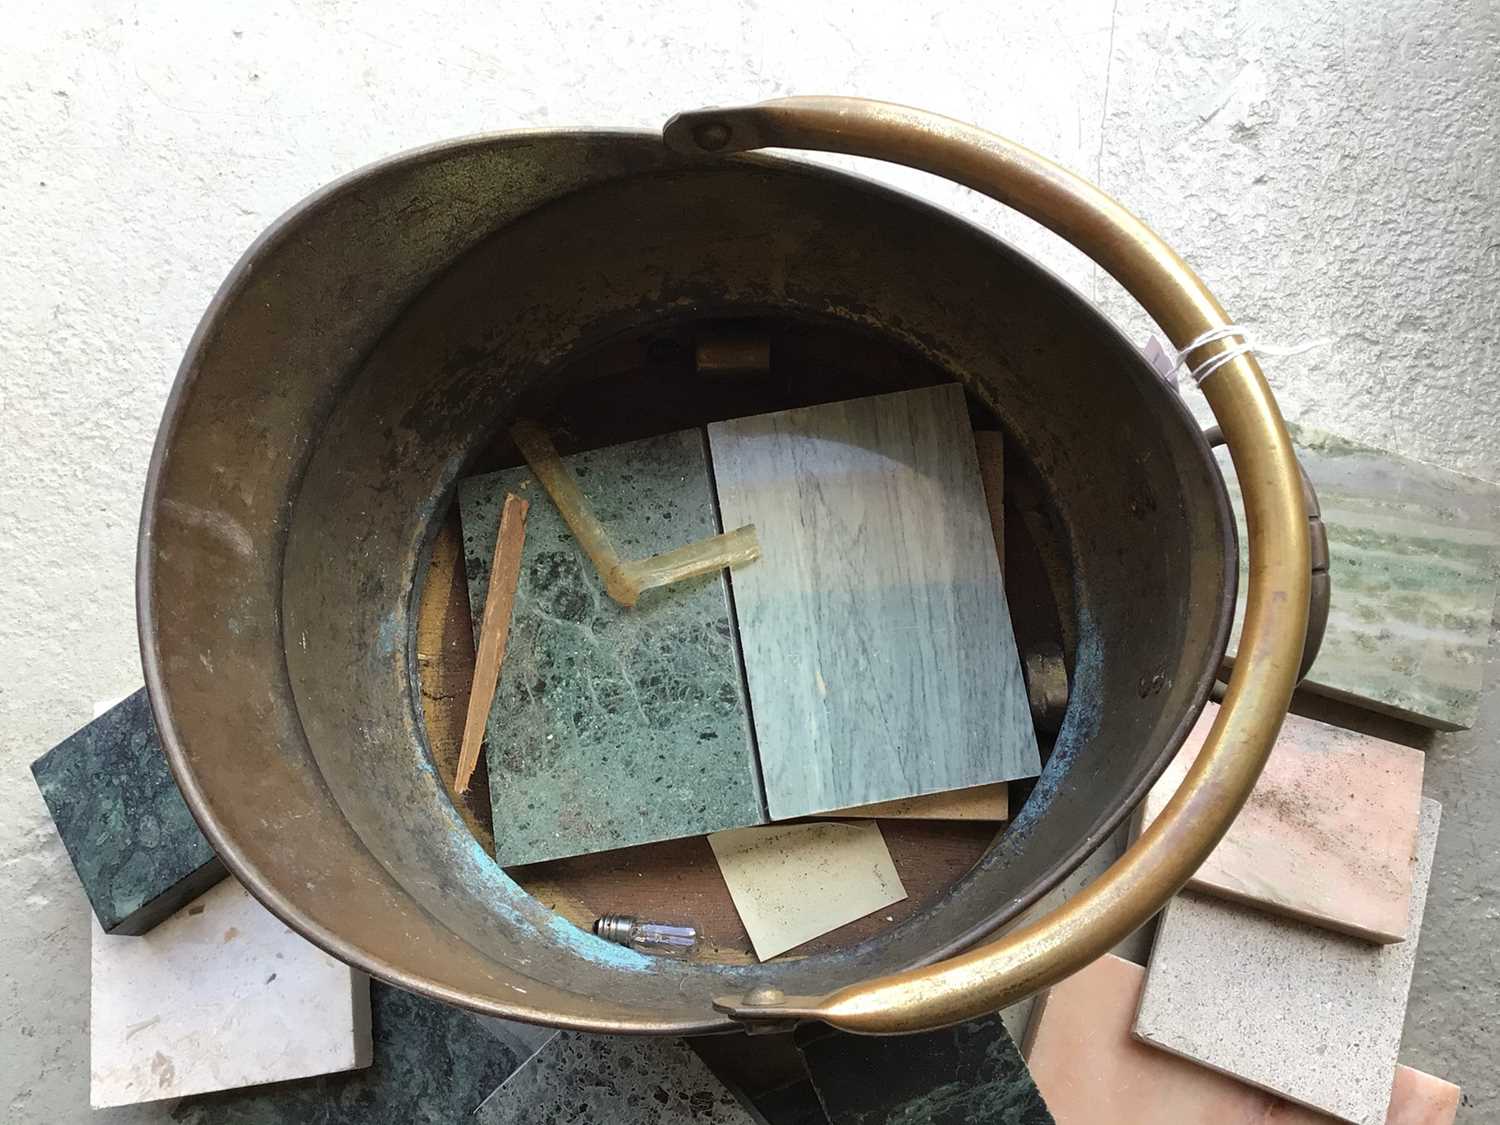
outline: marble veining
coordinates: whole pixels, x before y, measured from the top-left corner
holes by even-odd
[[[707,838],[737,911],[758,958],[763,962],[907,897],[878,824],[873,819],[766,826],[716,833]]]
[[[716,485],[725,525],[756,524],[763,552],[761,560],[732,574],[732,583],[770,817],[780,819],[1038,774],[1039,759],[962,389],[953,384],[712,424],[708,429]]]
[[[221,880],[228,873],[195,822],[173,778],[154,723],[145,689],[141,689],[85,726],[33,763],[32,772],[102,930],[107,934],[136,935],[144,933]]]
[[[510,491],[531,501],[509,645],[487,726],[485,750],[491,784],[497,861],[507,866],[762,823],[764,819],[726,583],[722,574],[646,592],[631,610],[615,604],[546,493],[524,466],[463,481],[459,491],[466,566],[474,621],[481,619],[503,497]],[[685,431],[564,458],[623,557],[641,558],[718,532],[702,432]]]
[[[756,1120],[681,1039],[594,1035],[562,1031],[489,1097],[473,1116],[476,1125],[733,1125],[756,1125]]]
[[[1439,729],[1468,729],[1476,720],[1500,564],[1500,489],[1493,485],[1358,444],[1316,429],[1292,427],[1295,450],[1315,485],[1328,534],[1332,596],[1327,634],[1306,686],[1312,690]],[[1241,498],[1227,452],[1217,451],[1239,519],[1242,576],[1248,564]],[[1243,612],[1242,601],[1229,649],[1236,651]]]

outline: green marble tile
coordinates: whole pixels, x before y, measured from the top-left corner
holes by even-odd
[[[756,1120],[680,1038],[591,1035],[562,1031],[489,1097],[474,1114],[475,1125],[756,1125]]]
[[[1036,775],[1040,762],[962,388],[948,385],[716,423],[708,428],[716,486],[726,526],[755,523],[763,551],[760,561],[733,574],[732,582],[768,806],[774,820]]]
[[[476,623],[482,614],[500,511],[507,490],[531,501],[512,631],[485,737],[499,863],[520,864],[757,824],[764,820],[726,582],[721,574],[648,592],[629,610],[613,602],[550,500],[525,467],[466,480],[459,491],[470,600]],[[687,431],[564,458],[623,557],[635,558],[666,550],[718,531],[702,433]]]
[[[142,688],[33,762],[32,772],[102,930],[117,935],[141,935],[225,877],[226,870],[198,828],[169,770],[145,693]]]
[[[1500,489],[1493,485],[1358,444],[1311,428],[1292,427],[1294,446],[1316,487],[1329,540],[1332,599],[1327,633],[1305,686],[1313,691],[1438,729],[1468,729],[1476,720],[1500,562]],[[1242,576],[1247,563],[1242,504],[1226,451],[1218,451],[1240,523]],[[1236,651],[1243,610],[1242,600],[1228,651]]]
[[[898,1037],[855,1036],[817,1024],[802,1025],[795,1033],[812,1081],[832,1125],[1055,1125],[1026,1064],[997,1014],[938,1031]]]
[[[444,1125],[469,1120],[475,1109],[529,1057],[532,1049],[519,1039],[491,1035],[466,1012],[371,980],[372,1063],[368,1068],[308,1079],[185,1099],[173,1112],[172,1121],[195,1125]]]

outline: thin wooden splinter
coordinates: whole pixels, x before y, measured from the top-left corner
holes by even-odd
[[[975,431],[974,436],[979,465],[980,476],[993,533],[1000,567],[1003,573],[1005,565],[1003,504],[1003,437],[999,432]]]
[[[598,571],[609,595],[624,607],[634,606],[644,591],[759,559],[760,549],[754,526],[748,525],[639,560],[622,560],[564,464],[548,435],[536,423],[523,420],[515,423],[510,432],[529,467],[548,493],[571,531]]]
[[[529,502],[507,493],[502,509],[475,659],[475,669],[455,778],[455,791],[466,793],[475,770],[507,645],[514,603],[519,579]]]

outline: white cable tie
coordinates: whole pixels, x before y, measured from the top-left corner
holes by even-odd
[[[1176,353],[1176,361],[1172,368],[1174,372],[1184,366],[1192,353],[1207,344],[1236,337],[1240,337],[1240,342],[1210,357],[1189,370],[1189,376],[1195,384],[1200,386],[1211,375],[1222,367],[1243,356],[1253,353],[1274,357],[1291,357],[1331,344],[1331,338],[1321,338],[1287,346],[1255,343],[1246,329],[1236,325],[1230,325],[1205,331]]]

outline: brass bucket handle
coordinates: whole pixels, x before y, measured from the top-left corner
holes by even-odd
[[[1321,648],[1325,633],[1331,605],[1331,583],[1328,539],[1315,486],[1305,467],[1298,462],[1308,523],[1311,575],[1308,626],[1298,673],[1298,684],[1307,677]],[[1220,428],[1214,425],[1204,431],[1203,436],[1211,447],[1220,447],[1226,444]],[[1232,668],[1232,658],[1226,657],[1226,668]],[[1220,676],[1227,681],[1228,671]]]
[[[1310,569],[1308,528],[1299,469],[1284,422],[1254,356],[1245,354],[1223,365],[1201,385],[1229,448],[1242,489],[1249,543],[1248,591],[1241,641],[1222,706],[1195,764],[1162,814],[1105,873],[1060,908],[989,943],[942,962],[847,987],[823,996],[786,996],[771,988],[715,1000],[717,1009],[745,1021],[818,1019],[850,1032],[894,1034],[937,1028],[995,1011],[1065,978],[1097,958],[1159,911],[1216,846],[1246,800],[1274,743],[1296,682],[1308,619]],[[681,154],[721,155],[768,147],[828,151],[884,160],[936,174],[993,197],[1056,232],[1103,267],[1137,299],[1179,349],[1206,332],[1232,322],[1187,264],[1144,224],[1096,187],[1019,145],[952,119],[888,103],[837,97],[808,97],[679,114],[664,126],[664,143]],[[1232,343],[1215,339],[1188,357],[1194,365],[1227,349]]]

